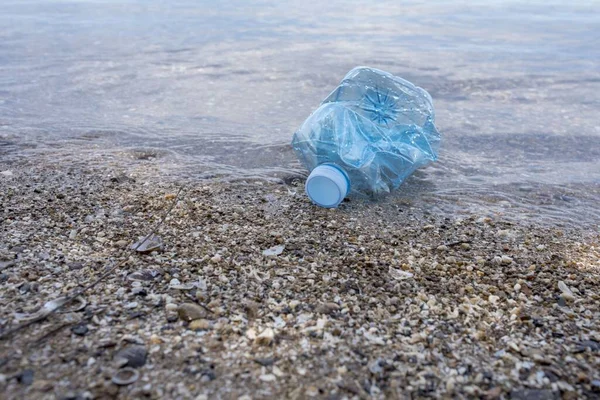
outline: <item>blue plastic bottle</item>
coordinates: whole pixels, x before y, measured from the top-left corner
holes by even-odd
[[[436,160],[441,137],[434,124],[434,111],[431,96],[424,90],[403,79],[377,69],[365,67],[356,67],[349,72],[338,86],[307,119],[293,137],[292,145],[297,155],[306,168],[311,172],[306,182],[306,192],[313,202],[321,207],[336,208],[349,193],[366,196],[374,196],[394,190],[416,169]]]

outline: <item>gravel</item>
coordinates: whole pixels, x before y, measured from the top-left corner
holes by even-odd
[[[377,203],[351,201],[332,211],[311,206],[299,187],[255,181],[192,183],[156,233],[160,244],[146,254],[132,250],[130,245],[149,234],[179,190],[179,184],[152,178],[141,172],[112,168],[73,168],[25,163],[1,166],[0,193],[0,289],[0,329],[5,332],[49,302],[89,283],[118,262],[124,265],[83,295],[84,301],[0,340],[0,388],[7,398],[255,398],[420,398],[424,397],[551,398],[599,397],[600,253],[598,234],[504,221],[500,215],[439,215],[407,206],[392,196]]]

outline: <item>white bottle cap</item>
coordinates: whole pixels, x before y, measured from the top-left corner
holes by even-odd
[[[335,208],[341,203],[348,193],[349,189],[349,180],[346,174],[339,167],[329,164],[322,164],[313,169],[306,182],[305,186],[308,197],[316,204],[321,207],[328,208]]]

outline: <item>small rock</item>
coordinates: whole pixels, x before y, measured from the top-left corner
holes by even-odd
[[[591,386],[594,391],[596,392],[600,392],[600,380],[592,380],[591,382]]]
[[[81,336],[85,336],[88,332],[89,330],[86,324],[82,323],[71,327],[71,331],[76,335]]]
[[[272,374],[264,374],[259,377],[260,380],[264,382],[273,382],[276,380],[276,376]]]
[[[262,346],[266,346],[271,345],[274,339],[274,332],[271,328],[267,328],[253,340],[256,345]]]
[[[318,306],[317,306],[315,311],[318,313],[325,314],[331,314],[335,312],[340,310],[340,306],[338,304],[331,302],[326,302],[328,303],[323,303]]]
[[[501,264],[504,265],[508,265],[512,263],[513,261],[513,259],[511,257],[504,255],[501,258]]]
[[[83,268],[84,268],[84,264],[81,262],[73,262],[68,264],[68,268],[71,270],[79,270]]]
[[[580,383],[585,383],[589,381],[589,379],[588,375],[582,372],[579,372],[577,375],[577,382]]]
[[[18,382],[24,385],[28,386],[32,384],[34,380],[34,371],[29,369],[23,371],[19,374],[17,378]]]
[[[178,316],[175,314],[170,314],[166,316],[167,322],[172,323],[177,321],[178,320]]]
[[[245,300],[243,305],[249,319],[253,319],[257,317],[260,304],[251,300]]]
[[[126,303],[123,307],[126,309],[133,309],[137,307],[138,305],[138,303],[136,302],[128,302],[130,303]]]
[[[120,240],[115,243],[117,247],[121,248],[125,248],[130,243],[126,240]]]
[[[51,381],[43,380],[39,380],[34,382],[32,386],[32,390],[37,391],[43,392],[47,392],[53,389],[54,385]]]
[[[152,334],[149,339],[150,344],[154,344],[155,345],[160,344],[162,343],[162,339],[157,335],[156,334]]]
[[[376,359],[368,365],[368,367],[371,373],[375,375],[379,374],[379,373],[383,372],[382,361],[383,360],[377,359]]]
[[[198,319],[190,322],[189,327],[190,329],[195,330],[207,330],[211,328],[211,326],[210,321],[209,321],[205,319]]]
[[[115,355],[114,360],[121,366],[127,366],[131,367],[136,368],[143,366],[146,362],[147,356],[147,351],[144,346],[136,345],[131,345],[121,350]]]
[[[490,302],[492,304],[496,304],[500,298],[499,297],[499,296],[494,295],[490,295],[488,298],[488,302]]]
[[[269,357],[271,358],[256,358],[252,360],[262,366],[266,366],[265,367],[273,365],[275,362],[275,358]]]
[[[14,175],[12,171],[8,170],[4,170],[6,171],[1,171],[0,174],[1,175],[5,177],[12,177]]]
[[[147,296],[147,291],[142,287],[134,287],[132,290],[132,294],[134,295],[144,297],[142,296]]]
[[[176,308],[180,319],[187,322],[191,322],[191,321],[205,318],[208,315],[205,309],[193,303],[185,303]]]
[[[215,375],[214,371],[208,370],[203,372],[201,377],[200,382],[205,383],[212,381],[216,379],[216,373]]]
[[[488,390],[489,391],[485,392],[485,398],[490,400],[494,399],[498,399],[502,393],[502,388],[498,386],[497,386],[493,388]]]

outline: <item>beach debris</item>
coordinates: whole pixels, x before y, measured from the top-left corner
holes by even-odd
[[[268,346],[272,344],[275,335],[273,330],[271,328],[267,328],[260,334],[254,339],[254,343],[259,346]]]
[[[111,380],[115,384],[120,386],[124,386],[129,385],[135,382],[139,379],[139,372],[132,368],[127,367],[119,370],[113,375]]]
[[[155,279],[162,274],[159,271],[155,270],[140,270],[142,271],[137,271],[130,274],[127,278],[132,281],[151,281]]]
[[[15,318],[20,321],[29,321],[41,318],[43,318],[69,302],[69,297],[62,297],[46,302],[38,311],[32,314],[27,314],[15,313]],[[69,307],[61,311],[63,313],[74,312],[79,311],[86,307],[87,303],[82,297],[78,296],[77,298],[70,300],[73,304]]]
[[[128,367],[137,368],[142,366],[146,363],[147,355],[147,351],[145,347],[140,345],[130,345],[117,352],[115,356],[114,355],[114,360],[119,367],[128,366]]]
[[[404,280],[409,279],[414,277],[414,275],[410,272],[395,268],[389,267],[388,271],[391,277],[396,280]]]
[[[278,245],[265,250],[263,250],[262,254],[265,256],[275,256],[279,255],[284,251],[285,247],[284,245]]]
[[[207,314],[206,310],[198,305],[193,303],[184,303],[177,308],[177,312],[180,319],[187,322],[192,322],[190,321],[206,318]]]
[[[169,286],[170,289],[181,290],[190,290],[192,289],[196,286],[192,284],[182,284],[179,280],[174,278],[170,281]]]
[[[155,234],[152,234],[148,237],[140,237],[138,241],[131,246],[131,249],[143,254],[151,253],[151,252],[160,250],[163,246],[163,242],[161,237]]]
[[[558,283],[558,287],[561,292],[562,292],[562,296],[567,300],[574,300],[575,298],[574,294],[573,293],[569,287],[563,282],[565,281],[559,281]]]

